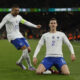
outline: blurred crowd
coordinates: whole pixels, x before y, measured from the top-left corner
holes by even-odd
[[[43,29],[38,30],[32,29],[33,30],[29,29],[24,30],[26,31],[22,31],[23,36],[28,39],[40,39],[40,38],[42,35],[43,34],[46,32],[50,31],[49,30]],[[65,32],[65,33],[70,41],[80,41],[80,30],[78,29],[77,29],[73,32],[75,33],[71,32],[69,33]],[[6,31],[2,31],[4,32],[0,33],[0,39],[7,39]]]
[[[80,39],[80,19],[79,21],[80,17],[80,12],[56,12],[52,13],[46,12],[40,12],[38,13],[20,13],[21,16],[25,19],[35,24],[40,24],[43,26],[39,29],[32,28],[21,24],[20,25],[20,30],[25,37],[31,39],[36,38],[36,39],[40,38],[42,34],[49,31],[49,25],[48,27],[49,21],[49,19],[53,17],[57,18],[58,24],[57,30],[61,31],[65,33],[69,39],[70,40],[74,40],[79,41]],[[0,31],[0,39],[6,39],[6,31],[4,26]],[[0,13],[1,17],[0,15],[0,20],[1,22],[2,18],[8,13]]]

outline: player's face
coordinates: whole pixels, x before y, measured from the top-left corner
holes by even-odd
[[[12,9],[12,13],[15,17],[16,16],[19,14],[19,8],[14,8]]]
[[[57,26],[57,21],[55,20],[51,20],[49,23],[50,30],[56,30]]]

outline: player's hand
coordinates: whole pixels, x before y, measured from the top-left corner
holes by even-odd
[[[33,58],[33,64],[36,65],[37,63],[37,58],[35,58],[37,57]]]
[[[75,54],[71,54],[71,60],[74,61],[76,59]]]
[[[37,25],[37,28],[41,28],[41,25]]]

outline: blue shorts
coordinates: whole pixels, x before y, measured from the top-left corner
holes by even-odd
[[[59,70],[57,71],[61,71],[61,67],[65,64],[66,64],[66,62],[63,57],[56,57],[58,58],[54,57],[47,57],[43,59],[41,63],[42,64],[45,66],[46,70],[50,69],[53,65],[54,66]]]
[[[11,42],[17,49],[21,49],[24,45],[27,47],[29,47],[29,45],[26,39],[24,38],[16,38],[16,39],[11,41]]]

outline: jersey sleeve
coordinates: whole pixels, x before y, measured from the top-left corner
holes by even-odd
[[[27,26],[37,28],[37,25],[34,24],[28,21],[21,17],[20,22],[21,23],[26,25]]]
[[[34,53],[33,58],[36,57],[37,57],[38,54],[40,50],[44,43],[44,36],[42,36],[36,48]]]
[[[7,20],[7,16],[5,16],[2,20],[0,24],[0,29],[6,24]]]
[[[74,50],[72,45],[69,40],[65,34],[63,34],[63,41],[68,47],[72,55],[73,53],[74,55]]]

